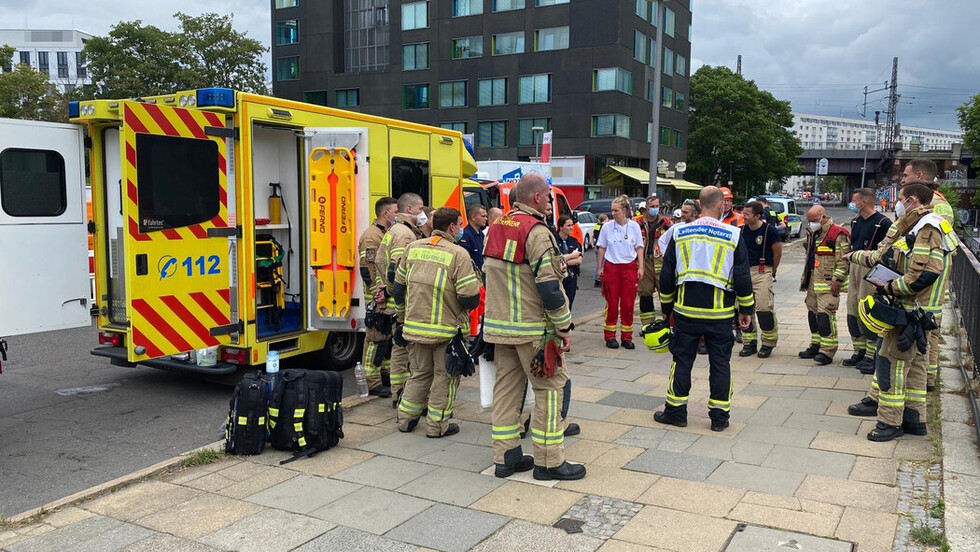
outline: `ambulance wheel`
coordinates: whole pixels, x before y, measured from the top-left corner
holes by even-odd
[[[317,355],[324,364],[323,368],[336,371],[352,368],[361,359],[364,333],[358,332],[329,332],[324,348]]]

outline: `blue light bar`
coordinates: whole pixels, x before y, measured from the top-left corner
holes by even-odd
[[[234,91],[226,88],[204,88],[197,90],[197,107],[201,108],[206,107],[218,107],[235,108],[235,102]]]
[[[78,101],[71,101],[68,106],[69,116],[71,118],[75,118],[79,117],[80,113],[80,107]]]

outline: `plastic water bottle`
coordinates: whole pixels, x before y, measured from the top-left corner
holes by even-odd
[[[269,396],[275,388],[277,382],[279,370],[279,352],[271,350],[267,352],[266,367],[266,371],[269,381]]]
[[[356,363],[355,370],[355,377],[359,392],[360,397],[367,397],[369,393],[368,385],[365,371],[360,361]]]

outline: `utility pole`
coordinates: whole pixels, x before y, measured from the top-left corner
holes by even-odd
[[[661,97],[661,78],[663,71],[662,65],[663,37],[663,26],[662,5],[666,4],[668,0],[664,0],[654,3],[654,21],[657,27],[657,33],[654,64],[655,72],[653,84],[653,105],[649,168],[650,179],[648,186],[648,196],[657,195],[657,188],[659,151]]]
[[[892,149],[894,143],[897,138],[897,109],[899,98],[897,91],[897,81],[898,57],[894,57],[893,62],[892,73],[889,88],[889,104],[886,123],[884,149]]]

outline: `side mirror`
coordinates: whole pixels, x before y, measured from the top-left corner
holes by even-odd
[[[578,214],[573,212],[571,216],[571,220],[575,223],[577,224],[579,222],[578,218]]]

